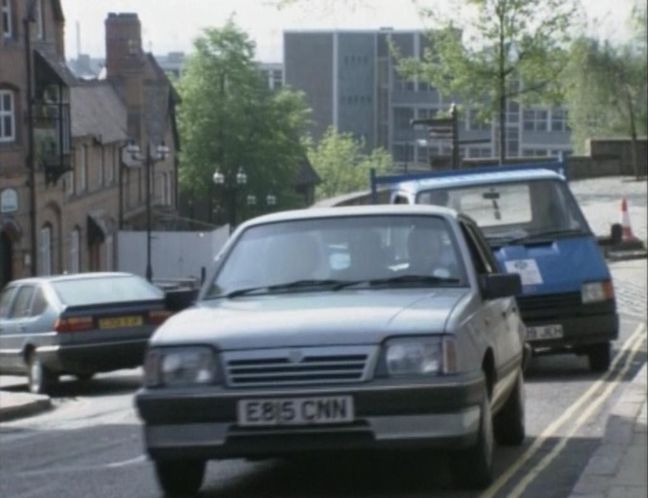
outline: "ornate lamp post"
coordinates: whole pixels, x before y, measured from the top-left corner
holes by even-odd
[[[151,184],[152,168],[156,162],[164,161],[168,157],[170,150],[163,141],[155,147],[149,142],[146,148],[146,155],[142,156],[140,147],[134,142],[130,142],[126,148],[126,152],[131,155],[132,159],[139,162],[144,161],[146,178],[145,182],[146,190],[146,268],[145,272],[148,282],[152,281],[153,275],[151,256],[152,206]]]

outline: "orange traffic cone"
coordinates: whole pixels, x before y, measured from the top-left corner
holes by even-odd
[[[628,209],[627,200],[623,196],[621,204],[621,213],[622,235],[622,241],[636,241],[637,239],[632,230]]]

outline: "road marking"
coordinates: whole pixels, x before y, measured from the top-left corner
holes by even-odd
[[[102,467],[117,468],[140,463],[147,461],[147,457],[144,455],[140,455],[134,458],[122,461],[110,463],[108,464],[102,465]]]
[[[601,395],[594,400],[581,414],[567,434],[561,437],[559,441],[545,457],[528,472],[523,479],[519,482],[508,496],[508,498],[519,498],[530,484],[562,451],[571,437],[583,426],[592,415],[609,397],[622,378],[626,375],[631,366],[634,359],[636,357],[643,342],[643,338],[640,338],[629,353],[627,361],[617,377],[611,382],[607,386]]]
[[[597,391],[614,375],[614,370],[623,357],[625,351],[633,347],[636,342],[643,340],[642,334],[646,324],[640,324],[629,338],[624,343],[613,360],[608,371],[597,381],[588,388],[563,414],[551,424],[535,439],[533,443],[514,464],[507,469],[479,498],[492,498],[519,470],[524,465],[537,453],[546,440],[553,436],[560,426],[571,419],[574,415],[594,394]]]

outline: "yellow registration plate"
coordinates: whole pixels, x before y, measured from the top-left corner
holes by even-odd
[[[117,317],[105,318],[99,319],[99,328],[103,329],[118,328],[128,327],[139,326],[143,324],[143,320],[141,316],[123,316]]]

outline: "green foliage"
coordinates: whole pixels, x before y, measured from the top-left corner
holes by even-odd
[[[199,197],[211,196],[222,201],[226,195],[218,196],[211,180],[217,169],[232,179],[241,166],[247,174],[248,182],[244,190],[236,199],[239,212],[245,211],[245,199],[248,194],[255,194],[259,200],[272,192],[278,199],[277,209],[294,205],[293,184],[297,170],[306,153],[302,140],[307,128],[309,111],[301,94],[287,89],[272,93],[262,82],[258,67],[254,60],[254,43],[230,20],[223,28],[208,28],[194,43],[194,51],[188,59],[185,71],[178,85],[182,101],[179,111],[179,128],[183,145],[180,170],[180,185],[184,191]],[[226,211],[229,205],[225,201],[221,206]]]
[[[566,59],[566,49],[570,28],[576,16],[575,4],[570,0],[463,0],[454,11],[446,8],[443,12],[425,8],[422,13],[432,25],[427,34],[427,43],[422,58],[402,58],[398,67],[405,77],[417,77],[432,84],[445,96],[455,96],[478,111],[483,120],[497,115],[502,126],[507,101],[511,99],[520,102],[558,100],[561,94],[560,75]]]
[[[325,133],[317,145],[310,145],[308,152],[308,157],[312,165],[322,180],[315,191],[318,199],[327,198],[359,190],[367,190],[370,168],[376,168],[377,172],[384,172],[392,167],[392,160],[390,155],[382,149],[375,149],[368,153],[364,152],[364,144],[360,141],[355,140],[350,133],[339,133],[331,126]]]
[[[645,135],[647,131],[647,100],[648,84],[645,46],[630,44],[618,46],[586,38],[582,38],[574,42],[571,49],[569,63],[564,74],[565,93],[570,112],[569,121],[572,131],[572,141],[576,151],[583,152],[586,138],[599,137]]]

